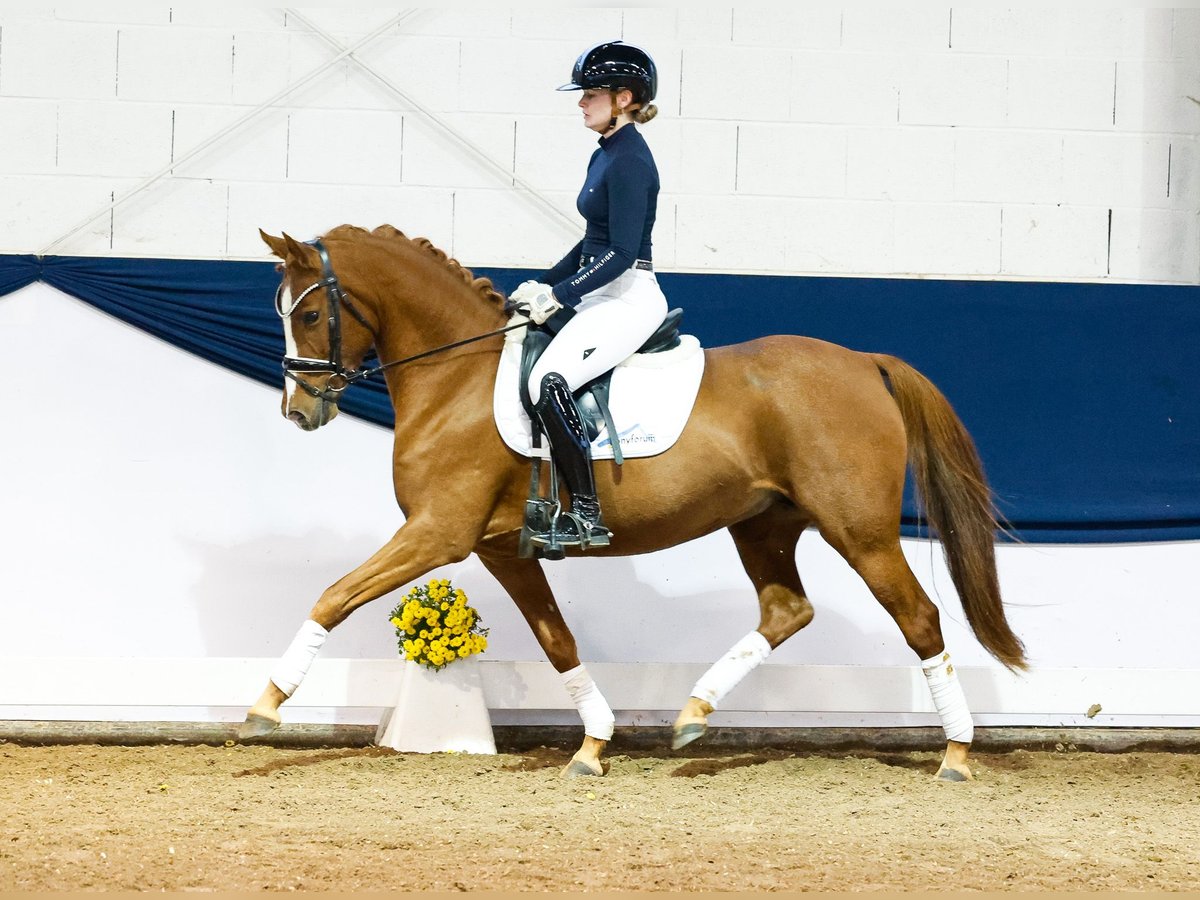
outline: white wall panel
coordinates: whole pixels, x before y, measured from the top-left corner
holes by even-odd
[[[397,113],[365,110],[305,110],[294,110],[289,117],[288,162],[288,180],[316,183],[327,183],[334,179],[339,184],[394,185],[401,182],[403,116]]]
[[[198,176],[225,181],[281,182],[288,174],[289,146],[289,114],[278,108],[268,110],[237,127],[226,140],[212,144],[209,148],[190,158],[174,171],[181,176]],[[234,125],[245,116],[245,108],[213,105],[183,105],[174,110],[173,158],[180,159],[214,135]]]
[[[1200,8],[1176,8],[1171,10],[1172,16],[1172,49],[1174,58],[1195,61],[1197,50],[1200,45]],[[1133,52],[1129,55],[1139,55]]]
[[[226,253],[230,218],[228,212],[230,185],[199,179],[177,178],[155,184],[113,213],[112,254],[122,256],[153,256],[162,235],[182,232],[186,237],[179,245],[179,255],[200,258],[219,257]]]
[[[6,13],[0,20],[4,53],[0,59],[0,90],[5,96],[86,99],[115,98],[117,90],[117,29],[111,25],[66,23],[15,18]]]
[[[739,124],[733,122],[680,120],[674,117],[661,116],[643,128],[643,133],[655,156],[664,190],[682,194],[722,195],[733,194],[736,185]],[[574,178],[577,190],[580,176],[576,171]]]
[[[410,185],[461,188],[497,188],[512,184],[511,177],[504,177],[492,167],[479,161],[474,154],[449,134],[419,115],[410,115],[405,117],[403,164],[403,182]],[[440,119],[509,173],[513,170],[515,143],[515,122],[512,117],[471,114],[442,115]]]
[[[739,44],[753,46],[817,49],[836,48],[841,44],[842,10],[835,8],[778,5],[769,7],[735,8],[733,12],[731,40]]]
[[[678,50],[682,27],[680,20],[687,12],[687,8],[645,7],[645,8],[624,8],[622,18],[622,39],[637,46],[659,48],[665,48],[668,53],[662,58],[677,69]],[[726,9],[718,12],[724,26],[725,40],[729,37],[730,10]],[[678,87],[678,79],[672,79],[674,88]],[[677,106],[672,106],[671,110],[677,110]],[[585,44],[580,46],[579,50],[584,49]]]
[[[1181,138],[1175,135],[1170,142],[1170,154],[1169,203],[1173,207],[1185,210],[1193,210],[1200,209],[1200,137],[1195,136]]]
[[[786,260],[790,244],[797,239],[783,223],[789,223],[793,203],[781,198],[705,196],[678,197],[676,217],[676,265],[686,269],[705,271],[733,271],[754,269],[760,260]],[[763,223],[771,223],[773,227],[763,231]]]
[[[845,49],[898,53],[902,52],[925,53],[945,51],[949,43],[950,12],[948,8],[906,5],[901,7],[870,6],[842,9],[841,47]]]
[[[1172,56],[1174,16],[1186,11],[1164,8],[1104,8],[1080,6],[1067,12],[1068,17],[1065,44],[1066,53],[1071,56],[1111,59],[1118,58],[1160,59]]]
[[[580,127],[581,111],[575,110],[576,115],[530,116],[519,118],[511,123],[513,129],[507,154],[502,154],[498,146],[496,155],[502,163],[507,158],[515,161],[515,172],[520,178],[542,190],[578,194],[584,177],[588,160],[597,148],[595,134]],[[663,161],[658,150],[663,132],[657,119],[642,131],[654,153],[661,172]],[[574,211],[574,199],[569,207]]]
[[[1200,82],[1200,62],[1193,58],[1167,62],[1139,61],[1119,62],[1117,67],[1116,86],[1116,126],[1123,130],[1155,132],[1168,132],[1189,135],[1200,134],[1200,104],[1195,101],[1197,86]]]
[[[911,266],[913,274],[938,274],[995,275],[1000,272],[1001,248],[1001,212],[996,206],[989,204],[966,204],[898,203],[894,205],[895,223],[895,258]]]
[[[234,53],[233,35],[227,30],[198,28],[178,29],[167,27],[121,27],[119,37],[117,97],[124,100],[156,101],[176,103],[228,103],[232,96]]]
[[[54,177],[42,175],[0,176],[0,237],[7,252],[34,253],[113,199],[114,191],[121,192],[132,186],[133,181],[79,177]],[[71,245],[78,252],[102,255],[110,253],[111,237],[111,216],[105,215],[79,234]]]
[[[922,55],[904,59],[899,71],[899,122],[904,124],[927,125],[961,128],[969,126],[991,127],[1004,125],[1006,120],[1008,71],[1008,61],[1004,58],[943,53]]]
[[[1062,141],[1063,163],[1062,202],[1090,206],[1162,207],[1168,204],[1168,161],[1173,155],[1168,138],[1114,133],[1095,133],[1082,132],[1064,135]],[[1179,169],[1185,174],[1188,166],[1185,162]]]
[[[792,120],[813,123],[839,123],[876,124],[897,122],[901,59],[900,55],[889,53],[843,53],[808,51],[797,51],[793,54],[790,79],[791,99],[789,114]]]
[[[1001,274],[1015,274],[1050,277],[1052,272],[1068,277],[1093,278],[1106,274],[1108,213],[1105,209],[1038,205],[1005,205],[1003,217]]]
[[[878,127],[849,129],[846,168],[847,197],[937,203],[954,199],[956,165],[954,133],[948,129]]]
[[[232,49],[231,100],[235,103],[255,106],[276,95],[290,84],[293,78],[298,77],[317,65],[315,61],[307,67],[302,59],[294,72],[292,68],[291,48],[294,38],[281,30],[265,31],[239,30],[233,33]],[[256,9],[257,14],[275,13],[278,19],[278,10]]]
[[[58,123],[58,106],[51,101],[15,99],[0,97],[0,120],[9,138],[0,141],[0,171],[9,174],[45,173],[54,171],[57,165]]]
[[[1113,276],[1137,280],[1165,277],[1175,280],[1200,284],[1200,267],[1197,263],[1195,248],[1200,245],[1200,212],[1194,207],[1188,210],[1132,209],[1114,210],[1111,267]]]
[[[806,271],[823,272],[854,271],[869,274],[895,271],[894,204],[868,201],[852,202],[828,200],[796,201],[782,221],[774,223],[776,227],[782,226],[787,242],[785,260],[790,268]]]
[[[478,109],[468,100],[476,85],[460,83],[465,46],[462,40],[437,37],[418,37],[402,34],[388,40],[376,40],[355,53],[355,57],[363,60],[381,76],[423,106],[444,113],[464,109]],[[404,108],[404,102],[392,91],[351,61],[348,82],[351,90],[346,97],[346,105],[392,110]],[[502,104],[487,112],[511,114],[513,110]],[[321,44],[321,54],[331,54],[332,50]]]
[[[678,35],[680,42],[706,45],[718,45],[731,41],[732,37],[734,10],[727,7],[690,6],[677,9],[677,21]]]
[[[484,265],[480,260],[494,259],[501,254],[514,265],[537,269],[548,268],[559,260],[577,241],[583,226],[580,218],[580,232],[569,232],[557,218],[549,219],[519,193],[497,189],[463,189],[454,191],[453,241],[437,244],[469,267]],[[575,192],[565,195],[547,191],[544,196],[566,214],[577,217],[574,210]],[[407,233],[416,236],[413,231],[403,228]]]
[[[1035,128],[1108,130],[1114,126],[1114,90],[1116,67],[1110,60],[1048,59],[1015,58],[1008,62],[1007,92],[1007,121],[1010,126]]]
[[[805,197],[841,197],[846,195],[847,165],[847,133],[842,127],[748,123],[739,126],[736,191],[740,195],[771,195]]]
[[[582,42],[584,46],[621,37],[623,10],[616,8],[606,8],[569,5],[560,7],[516,8],[511,10],[511,34],[515,37],[532,40],[556,40],[569,39]],[[569,66],[566,70],[569,76]]]
[[[125,2],[100,4],[81,2],[75,2],[64,4],[54,3],[53,9],[49,11],[52,18],[68,22],[104,22],[118,24],[132,24],[165,25],[173,21],[173,10],[165,7],[155,7],[147,4]]]
[[[288,183],[276,185],[247,183],[230,185],[229,234],[229,254],[236,256],[262,258],[270,254],[257,233],[259,228],[276,235],[284,231],[301,240],[315,237],[342,223],[371,229],[381,224],[391,224],[412,236],[426,236],[444,249],[448,249],[453,239],[454,195],[448,190],[406,187],[338,186]]]
[[[64,101],[58,105],[58,172],[75,175],[144,177],[166,166],[172,161],[173,139],[172,108],[166,105],[131,103],[113,100],[99,102]]]
[[[557,93],[578,53],[596,39],[619,37],[648,46],[660,65],[659,118],[646,127],[671,207],[655,237],[666,267],[772,272],[922,274],[932,255],[946,275],[978,276],[989,271],[994,245],[955,241],[963,256],[947,259],[940,215],[946,204],[989,204],[995,212],[1025,203],[1089,211],[1119,209],[1118,266],[1093,275],[1091,231],[1057,266],[1040,252],[1006,254],[1005,277],[1187,281],[1200,266],[1200,246],[1188,246],[1189,213],[1200,205],[1196,135],[1200,133],[1200,106],[1190,99],[1199,80],[1200,12],[1188,9],[746,9],[690,8],[420,9],[357,52],[408,95],[471,136],[528,182],[561,197],[569,214],[596,137],[581,126],[574,93]],[[265,9],[196,11],[77,6],[0,12],[0,102],[24,138],[0,149],[4,174],[106,180],[109,197],[164,165],[337,53],[293,13]],[[557,234],[552,217],[433,131],[407,104],[350,61],[339,63],[167,177],[209,179],[229,187],[228,254],[257,245],[245,219],[279,218],[303,233],[316,221],[352,221],[391,203],[391,187],[412,184],[439,196],[415,195],[420,228],[431,222],[475,265],[517,265],[530,256],[538,231],[494,236],[471,224],[451,234],[449,196],[463,190],[513,194],[500,209]],[[839,226],[811,252],[780,255],[780,244],[815,247],[805,216],[785,202],[779,219],[762,219],[760,199],[843,200],[845,210],[822,209],[833,222],[855,221],[862,201],[932,206],[928,213],[906,208],[904,222],[930,222],[930,240],[890,241],[895,215],[872,211],[871,247],[844,248]],[[62,234],[84,215],[69,183],[44,195],[45,209],[7,217],[16,228],[0,250],[28,249]],[[299,12],[348,43],[395,15],[392,10],[318,8]],[[196,230],[143,228],[140,253],[170,256],[194,253],[222,228],[196,221]],[[54,250],[67,253],[108,252],[106,214],[99,202],[100,223]],[[325,189],[314,193],[276,188],[281,178]],[[243,210],[241,199],[254,195],[265,205],[256,215]],[[996,217],[961,209],[955,215],[982,224]],[[1147,209],[1176,209],[1182,217],[1138,216]],[[779,222],[798,222],[796,235],[773,234]],[[702,223],[697,216],[719,209],[725,219]],[[286,205],[315,196],[324,208]],[[749,230],[726,240],[727,221]],[[1164,238],[1171,254],[1149,251]],[[386,218],[404,228],[404,210]],[[160,116],[175,115],[173,135]],[[11,105],[43,100],[51,107]]]
[[[790,113],[789,95],[791,90],[791,52],[779,49],[724,46],[701,47],[687,46],[682,53],[681,72],[682,83],[680,108],[682,117],[753,121],[787,121]]]
[[[1068,10],[1054,7],[1041,9],[1033,7],[1001,9],[990,7],[954,7],[952,13],[951,46],[956,52],[1010,56],[1059,56],[1064,50],[1071,27]]]
[[[961,130],[956,137],[955,197],[959,200],[1000,202],[1057,203],[1062,199],[1062,137],[1053,133],[1020,131],[975,131]]]

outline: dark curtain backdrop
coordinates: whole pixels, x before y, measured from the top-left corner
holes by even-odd
[[[929,376],[949,398],[976,439],[1001,510],[1022,540],[1034,542],[1110,542],[1200,539],[1200,381],[1191,355],[1200,344],[1200,287],[899,279],[663,274],[659,278],[673,306],[685,308],[684,328],[710,347],[773,333],[807,334],[854,348],[898,355]],[[107,258],[0,256],[0,296],[39,280],[178,347],[276,388],[281,387],[282,330],[271,305],[278,278],[271,263]],[[391,410],[381,378],[347,391],[342,410],[390,428]],[[507,291],[532,274],[524,269],[475,269]],[[911,496],[906,500],[904,533],[918,533],[919,522]]]

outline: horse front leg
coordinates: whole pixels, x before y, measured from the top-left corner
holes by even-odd
[[[419,518],[411,518],[389,542],[364,563],[325,590],[285,653],[273,668],[264,691],[250,708],[237,736],[242,740],[263,736],[274,731],[281,723],[280,706],[291,696],[302,681],[332,628],[347,618],[355,609],[408,583],[441,566],[461,561],[470,553],[474,540],[456,540],[446,534],[445,525],[425,526]]]
[[[562,777],[603,776],[607,772],[601,756],[614,731],[615,717],[607,702],[579,660],[575,640],[563,618],[540,563],[536,560],[486,557],[480,556],[481,561],[511,597],[526,620],[547,657],[560,676],[582,719],[585,732],[581,746],[561,773]]]

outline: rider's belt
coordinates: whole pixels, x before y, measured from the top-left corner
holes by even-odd
[[[647,271],[653,271],[653,265],[651,261],[638,259],[633,263],[632,268]],[[579,263],[579,268],[584,269],[591,265],[595,260],[595,256],[581,256]]]

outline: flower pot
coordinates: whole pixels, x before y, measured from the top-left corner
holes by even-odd
[[[448,752],[495,754],[496,748],[484,695],[478,657],[474,656],[452,662],[439,672],[410,661],[405,662],[396,706],[383,714],[374,743],[400,751],[421,753]]]

